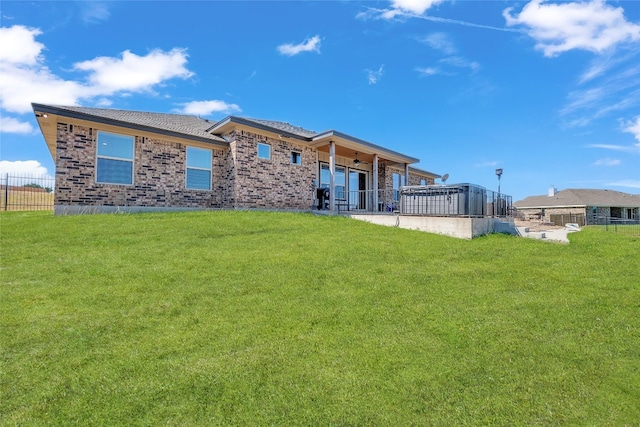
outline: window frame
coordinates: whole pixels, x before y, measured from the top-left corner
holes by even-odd
[[[95,173],[95,183],[100,184],[115,185],[132,186],[134,185],[135,165],[135,137],[131,135],[127,135],[99,130],[96,131],[96,150]],[[129,162],[131,165],[131,174],[130,181],[127,183],[108,181],[109,180],[101,181],[99,179],[99,167],[100,159],[110,161]],[[101,135],[111,135],[129,139],[131,144],[131,158],[129,158],[100,154],[101,141]]]
[[[302,152],[297,150],[291,150],[290,159],[290,163],[293,165],[299,166],[302,165]],[[294,154],[297,161],[298,162],[294,161],[294,160]]]
[[[185,188],[189,190],[211,191],[213,187],[213,180],[212,175],[213,169],[212,150],[204,148],[189,146],[187,146],[185,152]],[[204,188],[190,187],[189,184],[188,177],[189,173],[188,172],[190,169],[196,171],[209,171],[209,188]],[[197,150],[201,152],[208,152],[209,156],[209,168],[205,168],[198,166],[189,166],[189,150]]]
[[[265,142],[258,142],[257,145],[257,158],[263,160],[271,160],[271,145]],[[268,157],[265,157],[261,156],[260,151],[261,146],[266,147],[268,147],[269,152],[268,153]]]
[[[347,177],[348,173],[347,170],[348,168],[344,166],[340,166],[336,165],[334,179],[335,177],[335,200],[341,201],[345,201],[347,198]],[[320,188],[330,188],[330,164],[321,161],[320,166]],[[323,169],[329,174],[329,181],[323,181]],[[339,180],[339,173],[343,173],[343,178],[342,182],[338,182]]]

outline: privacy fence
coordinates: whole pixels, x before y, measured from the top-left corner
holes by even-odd
[[[7,211],[36,210],[53,210],[54,206],[54,192],[55,178],[48,176],[34,176],[10,174],[2,174],[0,177],[0,211]]]

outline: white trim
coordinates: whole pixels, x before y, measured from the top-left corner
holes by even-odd
[[[189,190],[202,191],[211,191],[213,186],[213,178],[212,174],[213,168],[213,154],[212,150],[204,148],[199,147],[187,146],[185,149],[185,189]],[[206,189],[202,188],[194,188],[188,186],[188,169],[194,170],[209,171],[209,188]],[[211,164],[211,168],[206,168],[189,166],[189,158],[188,153],[189,149],[205,151],[209,152],[209,159]]]
[[[271,145],[265,142],[258,142],[257,144],[257,148],[256,155],[257,153],[257,158],[263,160],[271,160],[272,155],[271,150]],[[269,148],[269,157],[264,157],[260,156],[260,147],[261,145],[265,146]]]
[[[97,184],[118,185],[125,186],[134,186],[135,168],[135,161],[136,145],[135,136],[131,135],[109,132],[96,129],[95,148],[94,182]],[[104,181],[98,181],[98,160],[101,159],[129,162],[131,163],[131,179],[130,183],[120,183]],[[132,157],[130,158],[118,157],[99,155],[100,138],[100,134],[106,134],[111,135],[131,138],[132,150]]]
[[[290,164],[297,166],[301,166],[302,164],[302,152],[299,150],[290,150]],[[292,157],[295,152],[299,161],[298,163],[294,163]]]

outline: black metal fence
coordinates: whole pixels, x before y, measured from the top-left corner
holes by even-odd
[[[48,176],[36,176],[7,174],[3,174],[0,178],[0,211],[46,210],[53,210],[54,206],[54,192],[55,178]]]
[[[609,217],[596,217],[596,225],[602,227],[607,231],[623,234],[640,237],[640,219],[624,219]]]
[[[447,185],[410,186],[402,187],[400,194],[400,212],[406,215],[443,216],[488,217],[512,217],[514,212],[511,196],[502,193],[498,193],[473,184],[453,184]]]

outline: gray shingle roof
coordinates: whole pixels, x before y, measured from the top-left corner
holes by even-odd
[[[532,208],[555,207],[582,206],[611,207],[640,207],[640,195],[636,195],[612,190],[580,189],[567,189],[559,192],[552,196],[545,195],[531,196],[519,201],[514,202],[515,208]]]
[[[252,118],[242,117],[244,120],[256,123],[282,131],[286,132],[306,138],[310,138],[318,134],[317,132],[305,129],[301,127],[295,126],[285,122],[274,121],[270,120],[256,119]]]
[[[48,106],[58,110],[65,111],[93,117],[99,121],[109,120],[126,124],[133,124],[144,127],[207,139],[217,142],[226,142],[223,138],[206,132],[216,123],[194,116],[188,115],[146,112],[122,110],[97,108],[68,106]]]

